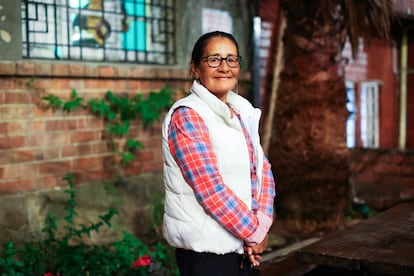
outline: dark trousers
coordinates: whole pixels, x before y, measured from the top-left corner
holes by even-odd
[[[178,248],[176,250],[176,257],[177,263],[181,276],[250,276],[252,271],[250,263],[247,258],[244,258],[244,255],[234,253],[230,253],[222,255],[210,253],[201,253]]]

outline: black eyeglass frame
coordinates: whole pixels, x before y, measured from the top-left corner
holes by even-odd
[[[225,58],[222,57],[218,55],[209,55],[205,56],[202,56],[201,59],[205,60],[207,63],[209,67],[213,68],[217,68],[221,66],[224,59],[225,62],[226,60],[226,64],[231,68],[235,68],[240,67],[242,58],[240,55],[236,56],[234,55],[230,55]],[[209,62],[209,58],[212,57],[214,57],[218,59],[220,59],[220,63],[216,66],[211,66]],[[236,66],[230,66],[227,60],[229,58],[236,58],[234,57],[238,58],[238,65]]]

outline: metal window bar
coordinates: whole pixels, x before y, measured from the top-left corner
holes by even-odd
[[[175,0],[22,0],[22,32],[23,58],[30,59],[49,59],[106,62],[115,62],[168,65],[175,64]]]

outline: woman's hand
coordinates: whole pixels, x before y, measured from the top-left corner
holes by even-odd
[[[263,241],[260,243],[254,246],[245,246],[245,251],[250,261],[253,266],[259,266],[261,258],[262,258],[260,254],[264,252],[264,251],[267,247],[268,243],[268,236],[267,233]]]

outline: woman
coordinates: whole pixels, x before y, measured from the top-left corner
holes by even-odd
[[[232,91],[237,85],[241,59],[237,42],[231,34],[215,31],[201,36],[195,44],[190,65],[190,71],[194,79],[190,95],[177,101],[170,109],[163,123],[163,143],[165,198],[165,209],[163,225],[164,236],[171,246],[176,247],[176,256],[181,275],[201,276],[206,275],[224,276],[249,275],[252,266],[259,265],[260,255],[267,246],[267,234],[273,220],[273,202],[275,194],[275,185],[269,162],[263,154],[258,133],[260,110],[255,108],[245,99]]]

